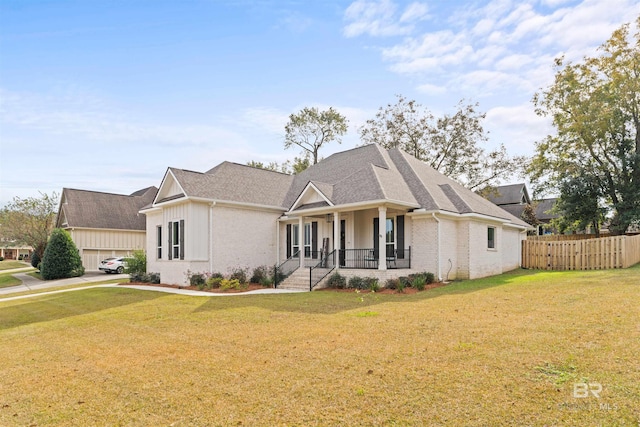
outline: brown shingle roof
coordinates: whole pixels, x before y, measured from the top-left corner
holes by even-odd
[[[149,187],[128,195],[124,195],[66,188],[63,189],[58,217],[57,226],[86,228],[132,230],[146,230],[145,216],[138,213],[141,208],[152,202],[157,191],[157,187]]]

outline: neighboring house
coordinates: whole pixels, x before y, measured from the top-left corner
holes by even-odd
[[[556,231],[550,224],[552,220],[559,217],[559,215],[551,212],[558,198],[547,198],[545,199],[541,199],[534,202],[535,213],[537,218],[541,224],[538,225],[538,235],[550,234],[554,234]]]
[[[4,238],[0,238],[0,257],[7,260],[29,260],[33,252],[33,248],[30,246],[18,244],[17,242],[13,241],[5,240]]]
[[[520,218],[526,206],[531,204],[531,200],[527,189],[525,183],[520,183],[516,184],[511,184],[497,187],[487,195],[487,199],[513,215]]]
[[[536,217],[540,223],[537,227],[537,234],[540,235],[553,233],[554,229],[550,225],[551,220],[558,217],[558,214],[550,213],[557,199],[551,198],[536,200],[532,201],[524,183],[506,185],[497,187],[487,195],[487,199],[518,218],[522,218],[522,213],[527,205],[532,205]]]
[[[232,163],[226,161],[205,173],[168,168],[153,203],[141,210],[147,218],[147,271],[160,273],[163,283],[185,284],[189,272],[229,272],[234,269],[286,263],[304,266],[321,265],[330,269],[334,266],[346,275],[376,276],[382,280],[420,271],[430,271],[440,278],[475,278],[497,274],[520,267],[521,244],[529,225],[399,149],[386,150],[374,144],[334,154],[294,176]],[[308,268],[300,273],[309,277]]]
[[[133,250],[140,249],[145,249],[146,239],[145,216],[139,213],[140,209],[152,202],[157,191],[157,187],[149,187],[127,195],[114,194],[92,191],[64,188],[62,192],[56,227],[65,229],[69,232],[80,253],[85,270],[98,270],[98,265],[101,260],[110,257],[130,255]]]

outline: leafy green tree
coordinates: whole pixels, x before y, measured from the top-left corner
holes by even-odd
[[[600,187],[597,179],[590,175],[581,175],[573,177],[566,177],[560,183],[560,196],[553,209],[560,214],[562,218],[558,223],[559,229],[569,229],[575,231],[585,230],[587,226],[591,225],[596,235],[599,236],[600,226],[605,216],[606,208],[600,205],[603,198],[603,193]]]
[[[285,127],[285,140],[284,145],[287,149],[295,145],[303,149],[303,159],[308,158],[315,164],[319,161],[318,151],[324,144],[334,141],[341,143],[341,137],[347,132],[348,126],[348,120],[342,115],[331,107],[328,110],[322,111],[315,107],[305,107],[299,113],[289,115],[289,121]]]
[[[13,241],[33,247],[35,254],[42,258],[48,239],[50,233],[54,226],[55,222],[59,196],[55,191],[51,195],[44,193],[40,193],[40,197],[33,197],[23,198],[16,197],[0,210],[0,237],[6,240]]]
[[[44,253],[41,264],[41,274],[44,280],[49,280],[82,276],[84,272],[79,252],[69,233],[63,229],[57,228],[52,231],[51,236]]]
[[[308,155],[304,157],[295,157],[293,161],[288,160],[281,164],[274,162],[270,162],[266,164],[262,162],[255,161],[251,161],[247,162],[247,165],[252,167],[279,172],[291,175],[297,174],[303,171],[310,166],[310,158]]]
[[[540,116],[550,116],[556,129],[556,135],[550,135],[536,144],[536,153],[528,169],[531,180],[538,188],[562,190],[566,177],[583,177],[599,189],[613,215],[609,228],[612,234],[623,234],[630,224],[640,220],[640,15],[636,21],[638,31],[633,42],[629,32],[629,24],[624,25],[613,33],[610,39],[600,46],[600,56],[584,58],[583,62],[565,64],[563,58],[555,59],[556,73],[554,83],[545,90],[535,95],[533,101]],[[565,201],[571,198],[569,192],[582,187],[569,187],[565,187]]]
[[[368,120],[360,130],[361,139],[366,143],[377,143],[388,149],[398,147],[417,158],[425,162],[440,172],[473,190],[479,190],[499,183],[502,177],[520,174],[524,166],[526,159],[522,156],[509,157],[503,144],[494,151],[487,151],[479,145],[487,141],[487,137],[481,123],[486,114],[477,111],[478,104],[465,105],[462,101],[458,104],[456,113],[437,118],[426,108],[414,100],[409,100],[398,94],[396,103],[380,108],[374,119]]]

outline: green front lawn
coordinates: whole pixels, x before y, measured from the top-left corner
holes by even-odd
[[[0,261],[0,271],[11,269],[23,268],[27,268],[31,266],[29,265],[19,261],[9,260],[2,260],[4,261]]]
[[[9,274],[0,274],[0,288],[10,287],[19,285],[23,282],[21,280],[16,278]]]
[[[640,347],[640,266],[631,269],[590,272],[544,272],[520,271],[488,279],[460,282],[413,295],[354,294],[325,291],[300,294],[220,297],[191,297],[122,288],[92,289],[0,303],[0,425],[142,425],[267,425],[445,425],[449,426],[552,425],[602,425],[637,426],[640,419],[640,370],[637,365]]]

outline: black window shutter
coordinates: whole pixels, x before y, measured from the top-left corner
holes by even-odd
[[[179,233],[180,243],[179,241],[180,247],[180,259],[184,261],[184,239],[185,225],[184,220],[180,220],[179,226],[180,228]]]
[[[374,256],[377,260],[378,256],[379,250],[379,218],[375,217],[377,218],[373,218],[373,240],[374,252]]]
[[[397,259],[404,259],[404,252],[405,238],[404,233],[405,217],[404,215],[400,215],[396,217],[397,229]]]
[[[311,247],[312,253],[312,258],[317,260],[318,256],[318,225],[317,221],[313,221],[315,222],[312,222],[312,235],[311,237],[312,241],[311,240],[312,249]]]
[[[173,229],[172,227],[173,223],[169,221],[168,226],[168,259],[172,261],[173,253],[173,241],[172,243]]]
[[[291,257],[292,253],[292,228],[291,224],[287,224],[286,227],[286,257],[287,259]]]

